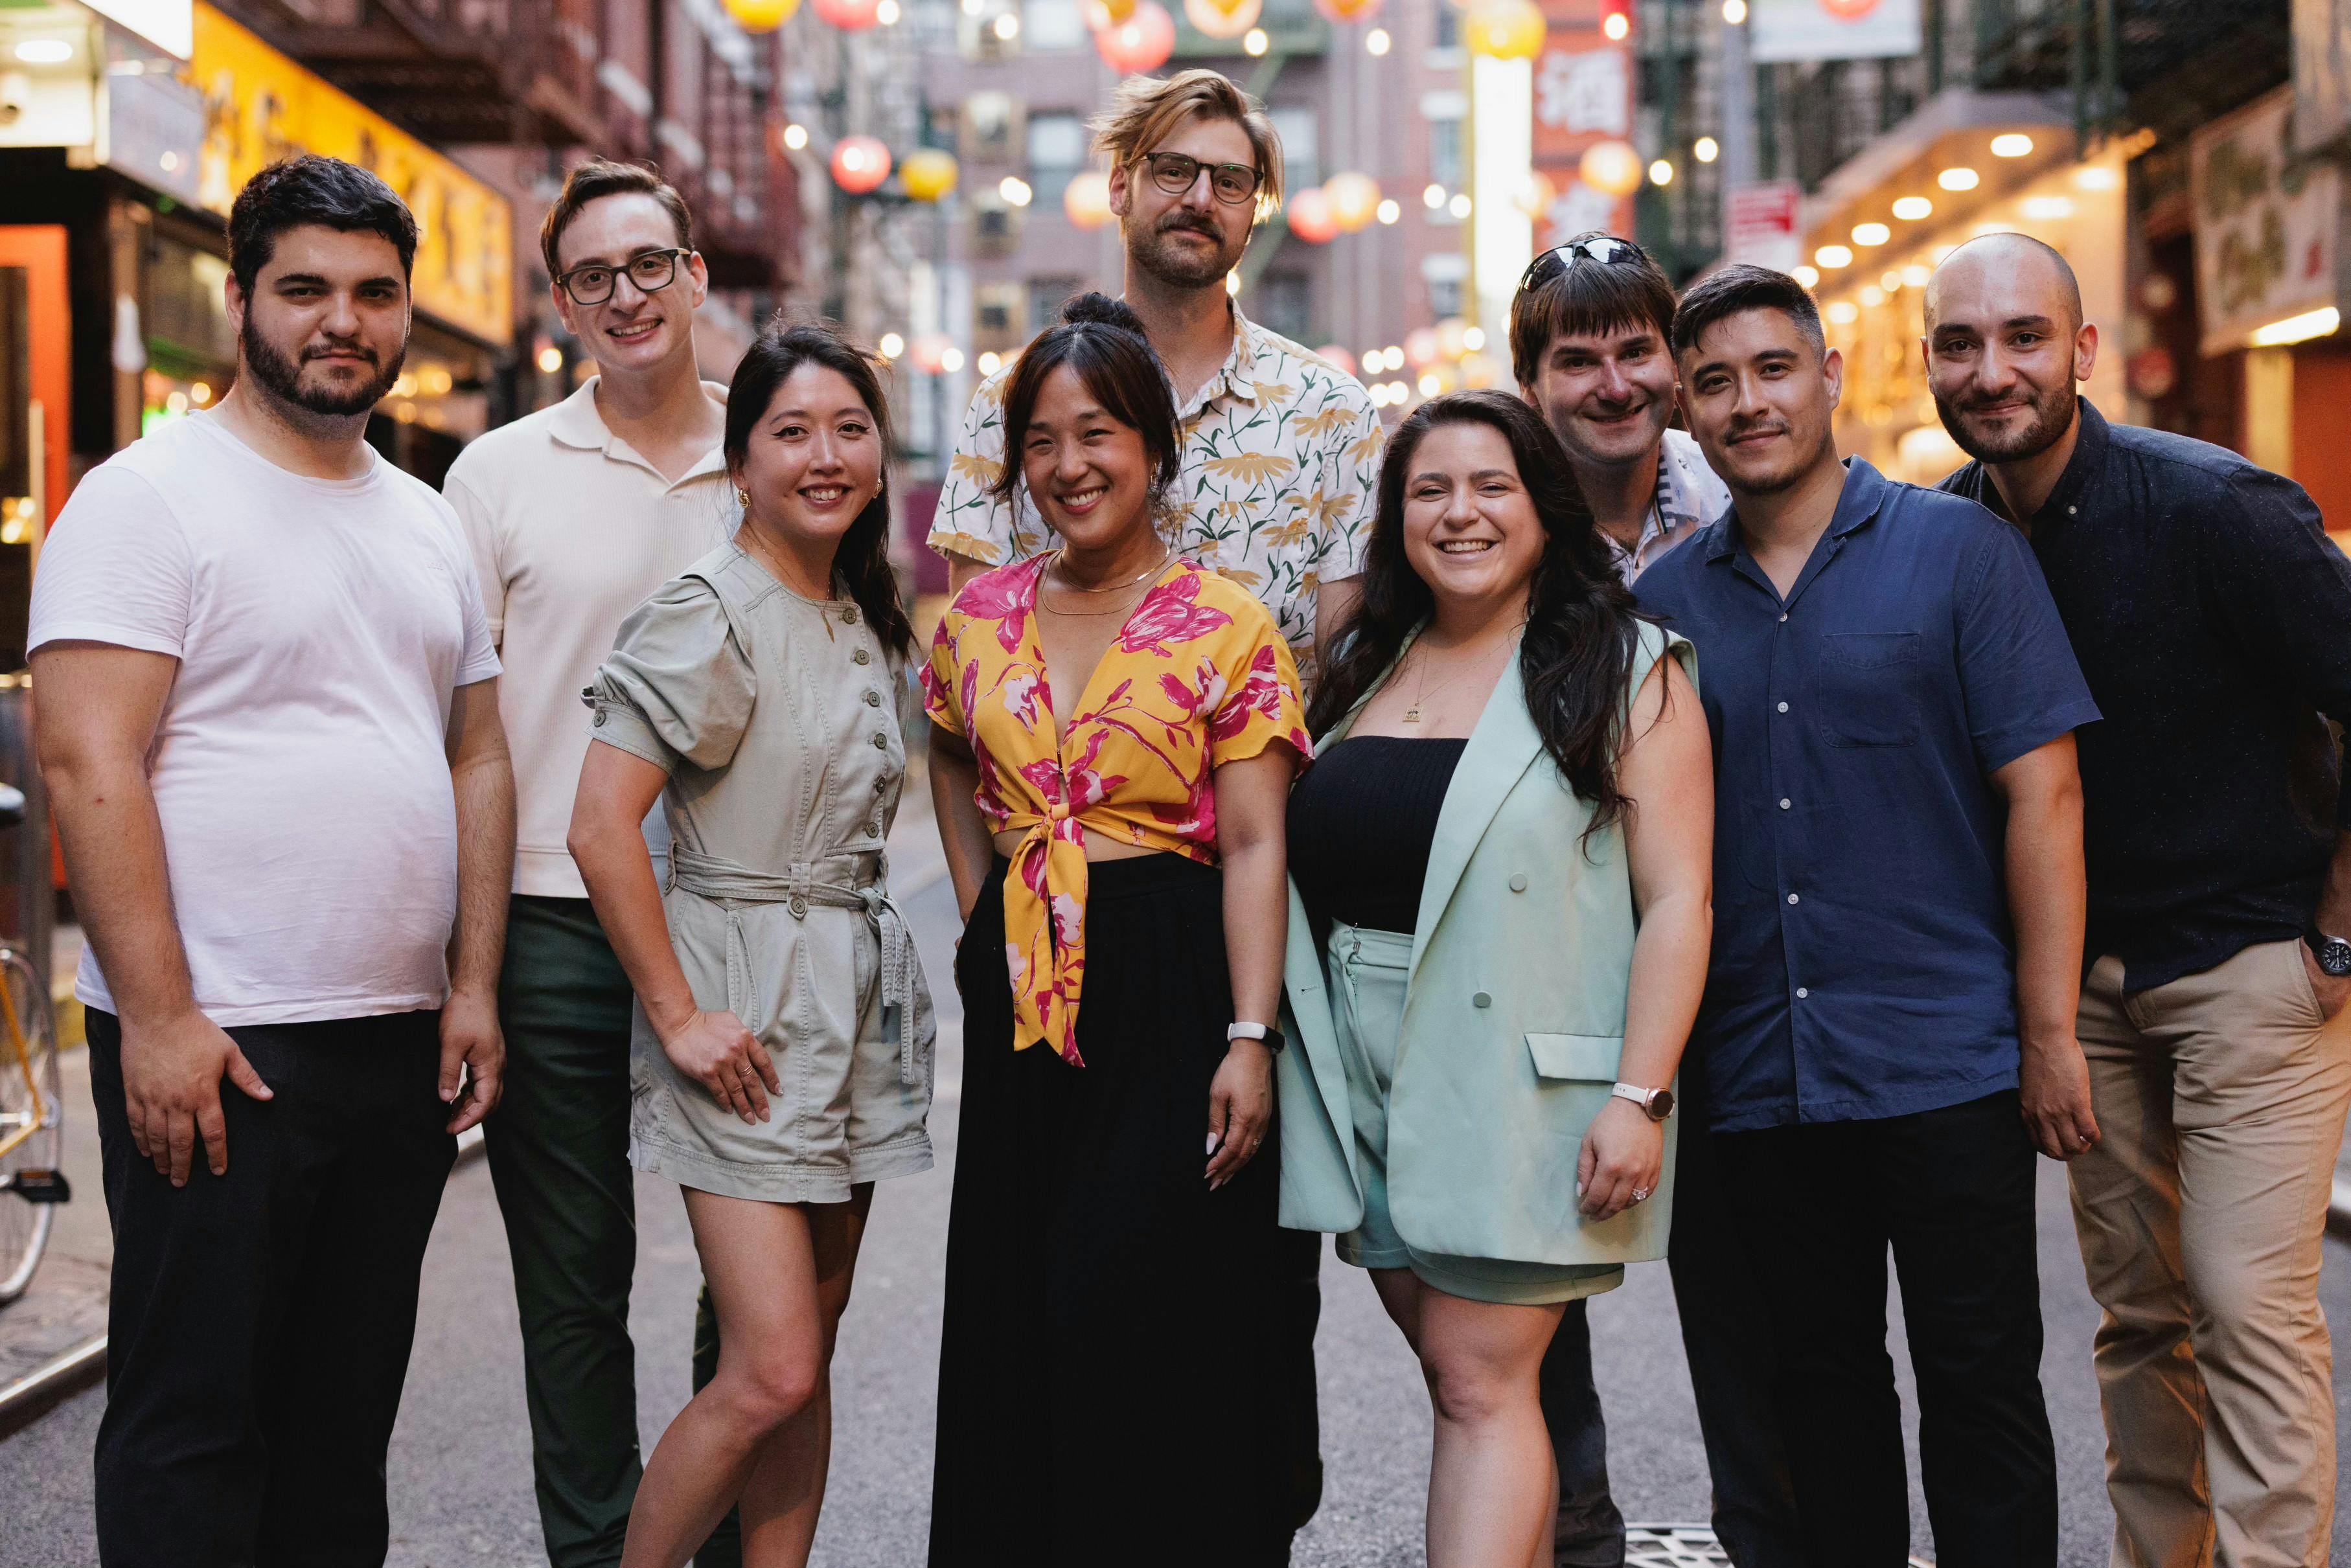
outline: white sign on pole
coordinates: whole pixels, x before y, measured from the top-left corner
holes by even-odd
[[[1921,52],[1922,37],[1919,0],[1752,0],[1749,24],[1750,57],[1757,63],[1910,56]]]
[[[2196,132],[2189,145],[2199,309],[2203,352],[2210,356],[2245,346],[2261,327],[2339,304],[2337,271],[2341,223],[2341,179],[2335,166],[2323,161],[2299,162],[2293,158],[2290,128],[2295,99],[2289,86]]]
[[[1775,181],[1734,187],[1727,194],[1725,207],[1725,260],[1789,272],[1802,263],[1801,187],[1795,181]]]

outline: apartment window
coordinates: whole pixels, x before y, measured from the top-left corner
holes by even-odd
[[[1297,342],[1309,343],[1314,341],[1311,306],[1311,296],[1308,278],[1304,274],[1270,269],[1248,290],[1239,304],[1250,318],[1271,331]]]
[[[1316,112],[1311,107],[1275,107],[1269,113],[1281,145],[1286,190],[1302,190],[1321,182],[1322,176],[1319,158],[1319,123]]]
[[[958,139],[958,154],[964,164],[1012,163],[1025,142],[1025,105],[1007,92],[987,91],[972,94],[964,103]]]
[[[973,342],[976,352],[1008,352],[1019,347],[1029,337],[1026,314],[1027,288],[1020,281],[982,283],[973,287]]]
[[[1040,330],[1056,319],[1063,306],[1071,296],[1085,291],[1089,285],[1083,277],[1058,275],[1030,279],[1028,285],[1028,319]]]
[[[1439,319],[1467,315],[1466,301],[1468,269],[1467,259],[1457,254],[1436,254],[1423,258],[1421,271],[1432,316]]]
[[[1008,203],[992,186],[975,192],[970,200],[972,254],[979,258],[1006,258],[1015,254],[1019,249],[1024,227],[1024,211]]]
[[[1027,130],[1028,165],[1037,202],[1058,204],[1071,178],[1084,168],[1087,161],[1087,134],[1081,119],[1073,113],[1041,113],[1029,116]]]
[[[1459,11],[1453,4],[1440,4],[1435,7],[1436,15],[1435,35],[1432,47],[1438,51],[1458,51],[1461,47],[1459,26]]]
[[[1433,118],[1427,121],[1429,140],[1429,175],[1431,182],[1445,188],[1449,192],[1460,191],[1467,182],[1462,118]]]
[[[1072,51],[1088,44],[1089,36],[1078,0],[1027,0],[1023,7],[1025,41],[1030,52]]]

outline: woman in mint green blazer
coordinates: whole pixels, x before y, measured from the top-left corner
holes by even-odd
[[[1538,1368],[1566,1303],[1621,1283],[1624,1264],[1667,1254],[1671,1085],[1703,988],[1710,933],[1712,763],[1687,643],[1637,616],[1601,546],[1556,439],[1522,400],[1494,391],[1434,399],[1406,420],[1386,450],[1359,607],[1309,714],[1320,760],[1292,794],[1288,823],[1292,888],[1284,991],[1295,1044],[1279,1057],[1282,1224],[1337,1233],[1341,1257],[1364,1267],[1424,1366],[1437,1416],[1426,1530],[1430,1568],[1549,1563],[1556,1477],[1538,1397]]]

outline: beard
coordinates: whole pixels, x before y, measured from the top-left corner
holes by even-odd
[[[404,363],[405,343],[386,365],[378,358],[374,376],[360,385],[347,388],[305,385],[304,365],[309,356],[291,357],[259,333],[249,311],[239,335],[244,361],[262,388],[278,400],[312,415],[327,418],[350,418],[367,413],[392,389]],[[361,348],[359,351],[373,358],[372,351]]]
[[[1823,430],[1822,438],[1809,455],[1792,462],[1781,472],[1758,478],[1738,473],[1728,468],[1717,470],[1740,492],[1756,496],[1775,494],[1790,489],[1808,478],[1822,463],[1837,462],[1833,427]]]
[[[1139,268],[1162,283],[1181,288],[1201,288],[1220,282],[1238,265],[1247,244],[1246,234],[1239,243],[1231,244],[1213,220],[1202,220],[1180,210],[1167,214],[1148,234],[1129,243],[1130,256]],[[1171,241],[1174,234],[1186,232],[1202,234],[1215,248],[1205,256],[1194,251],[1179,248]]]
[[[1983,462],[2002,463],[2029,460],[2046,451],[2062,439],[2074,420],[2079,391],[2070,378],[2055,388],[2043,389],[2020,382],[2032,411],[2032,418],[2011,431],[1995,437],[1972,433],[1965,420],[1973,400],[1963,401],[1933,393],[1939,421],[1952,439],[1970,457]]]

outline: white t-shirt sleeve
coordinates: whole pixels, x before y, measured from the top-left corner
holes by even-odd
[[[193,596],[193,556],[183,524],[152,483],[118,463],[94,469],[78,483],[41,549],[31,600],[28,651],[56,641],[92,641],[181,658],[185,650]]]
[[[493,643],[502,643],[505,597],[505,586],[496,524],[488,508],[459,475],[453,472],[444,483],[444,497],[458,516],[472,560],[488,633]]]
[[[486,612],[473,551],[467,547],[467,530],[450,508],[443,506],[454,576],[458,586],[465,647],[456,684],[462,686],[496,678],[503,669]]]

